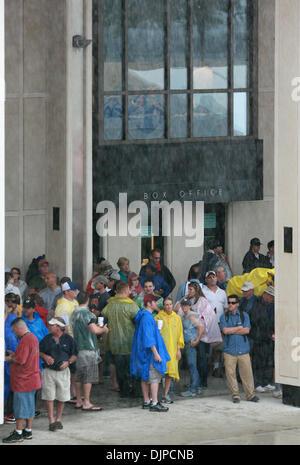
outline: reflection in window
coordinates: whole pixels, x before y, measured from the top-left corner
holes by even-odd
[[[203,93],[203,94],[194,94],[194,103],[193,128],[195,137],[207,137],[228,136],[228,97],[226,93]]]
[[[104,91],[116,91],[122,89],[122,51],[123,47],[122,38],[122,0],[105,0],[104,3]]]
[[[171,96],[170,107],[170,136],[173,138],[187,138],[187,94],[175,94]]]
[[[150,139],[163,138],[165,134],[165,104],[163,95],[128,95],[128,138],[132,140],[135,139]]]
[[[220,89],[228,87],[228,43],[229,37],[228,22],[229,0],[194,0],[193,48],[193,75],[194,89]]]
[[[105,96],[104,101],[104,140],[118,140],[122,139],[123,125],[123,119],[122,100],[121,96]]]
[[[172,0],[170,16],[170,71],[171,89],[175,89],[179,90],[183,89],[187,89],[187,65],[188,47],[187,38],[188,37],[187,30],[187,0]]]
[[[245,136],[249,134],[249,127],[248,106],[249,106],[248,101],[248,94],[246,93],[238,92],[234,94],[234,136]]]
[[[248,18],[247,16],[248,0],[235,0],[234,5],[234,88],[246,88],[248,85],[248,54],[249,50],[248,43]]]
[[[164,56],[165,40],[165,4],[164,0],[156,0],[151,3],[151,8],[149,8],[149,0],[128,0],[128,82],[129,90],[153,90],[164,89],[164,72],[165,60]]]

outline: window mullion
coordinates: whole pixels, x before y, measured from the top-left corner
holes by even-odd
[[[234,0],[230,0],[229,5],[228,25],[229,37],[228,44],[229,48],[228,53],[229,65],[228,69],[229,71],[228,82],[230,91],[228,94],[228,136],[233,137],[234,130],[233,125],[234,120],[233,107],[233,101],[234,97],[232,92],[234,87]]]
[[[188,19],[187,23],[188,27],[188,87],[189,91],[188,100],[188,137],[191,138],[193,137],[193,0],[188,0]]]
[[[123,139],[128,141],[128,0],[123,0],[123,71],[123,88],[124,94],[122,98],[123,102]]]
[[[165,135],[168,140],[170,137],[170,80],[170,0],[166,0],[165,23],[165,89],[167,92],[165,99]]]

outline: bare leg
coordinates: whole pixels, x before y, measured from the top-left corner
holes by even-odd
[[[78,382],[76,382],[76,402],[75,407],[76,407],[80,408],[82,405],[82,397],[81,399],[82,391],[82,383]]]
[[[32,418],[26,419],[26,428],[29,430],[33,429],[32,428],[34,417],[30,417]]]
[[[20,430],[19,431],[23,430],[24,420],[25,419],[16,419],[16,430]]]
[[[158,402],[158,397],[159,383],[151,383],[150,387],[152,399],[152,403],[155,404]]]
[[[141,388],[144,399],[144,402],[150,402],[149,393],[149,386],[145,381],[141,381]]]
[[[90,395],[92,384],[90,383],[85,383],[87,384],[83,384],[83,390],[84,398],[82,407],[86,409],[93,407],[90,401]]]
[[[169,392],[170,386],[171,386],[172,378],[167,375],[165,378],[165,386],[164,393],[166,396]]]
[[[46,408],[48,416],[49,422],[49,424],[51,424],[55,422],[54,415],[54,401],[46,401]]]
[[[56,410],[56,422],[61,421],[62,413],[63,415],[64,405],[65,405],[64,402],[57,401]]]

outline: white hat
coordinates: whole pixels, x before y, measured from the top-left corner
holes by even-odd
[[[48,325],[57,325],[64,328],[66,325],[59,320],[55,318],[52,318],[48,323]],[[63,320],[62,317],[61,320]]]
[[[254,288],[254,284],[250,281],[246,281],[241,288],[242,291],[246,291],[253,290]]]
[[[264,291],[264,293],[266,293],[270,295],[275,297],[275,288],[272,286],[268,286]]]

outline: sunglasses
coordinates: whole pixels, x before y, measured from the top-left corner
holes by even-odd
[[[229,304],[227,305],[235,305],[239,303],[235,301],[231,301],[227,303]]]

